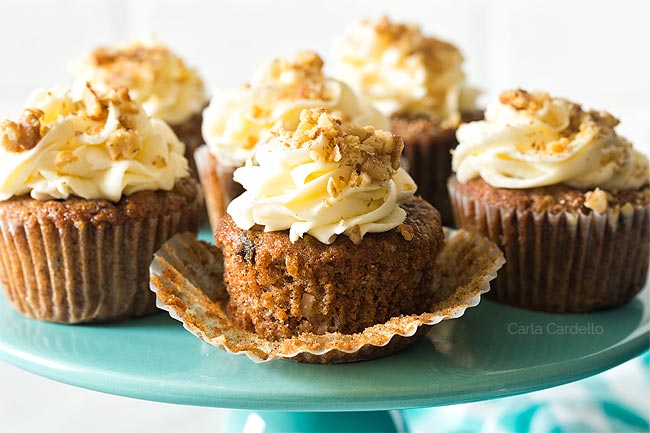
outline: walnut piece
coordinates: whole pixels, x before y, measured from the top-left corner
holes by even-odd
[[[585,193],[585,201],[584,203],[585,207],[589,208],[598,213],[601,214],[605,212],[608,206],[608,198],[606,192],[598,188],[594,189],[596,190]]]
[[[414,235],[414,230],[412,226],[402,223],[404,224],[400,224],[397,228],[400,233],[406,241],[410,241],[413,239]]]
[[[369,126],[364,127],[343,123],[341,119],[321,108],[306,109],[301,112],[299,124],[294,132],[282,132],[285,144],[291,148],[309,148],[311,159],[328,163],[334,162],[343,166],[349,166],[355,168],[349,180],[349,186],[359,186],[363,183],[368,185],[372,180],[385,181],[391,178],[400,167],[400,158],[404,145],[401,137],[394,135],[387,131],[377,130]],[[328,185],[328,190],[333,197],[335,193],[334,188],[340,185]]]
[[[16,153],[26,151],[35,147],[41,139],[41,124],[44,114],[40,109],[32,108],[23,110],[17,122],[6,120],[0,123],[0,143],[7,151]]]
[[[140,139],[136,133],[132,131],[121,129],[119,129],[110,136],[106,142],[107,149],[112,160],[129,159],[133,157],[140,149]]]

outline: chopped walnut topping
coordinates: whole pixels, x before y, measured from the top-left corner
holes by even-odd
[[[518,111],[523,111],[537,117],[544,122],[558,128],[560,139],[546,143],[533,143],[532,148],[536,151],[546,151],[552,153],[562,153],[568,148],[577,134],[588,133],[616,136],[614,129],[620,121],[609,113],[592,110],[587,111],[580,105],[565,99],[551,97],[547,92],[528,92],[522,89],[514,89],[502,92],[499,97],[499,103],[509,106]]]
[[[261,66],[256,72],[255,85],[270,85],[282,91],[276,96],[283,100],[305,99],[330,101],[333,97],[325,84],[327,79],[323,72],[323,60],[313,51],[301,51],[296,54],[293,60],[278,58]],[[252,107],[252,115],[256,117],[265,117],[269,112],[256,105]],[[276,85],[281,82],[281,87]]]
[[[398,229],[400,233],[406,241],[410,241],[413,239],[414,235],[414,230],[412,226],[402,223],[404,224],[400,224],[397,228]]]
[[[85,108],[85,112],[87,116],[91,119],[98,120],[105,116],[105,108],[102,104],[97,94],[93,89],[88,81],[86,84],[86,88],[83,95],[83,101]]]
[[[349,166],[354,168],[353,172],[348,181],[350,186],[368,185],[372,180],[385,181],[393,176],[400,165],[400,157],[403,147],[403,140],[387,131],[375,130],[371,127],[359,127],[355,125],[345,124],[338,118],[322,109],[306,109],[301,112],[299,124],[294,132],[282,132],[285,144],[292,148],[308,148],[310,152],[310,157],[316,161],[339,163],[343,166]],[[328,190],[340,186],[332,182],[332,188],[328,183]]]
[[[72,163],[78,160],[78,157],[71,152],[73,151],[66,150],[58,152],[55,158],[55,166],[60,169],[67,165]]]
[[[153,163],[152,163],[154,167],[159,168],[163,168],[167,167],[167,163],[166,159],[162,156],[161,155],[157,155],[154,159]]]
[[[393,22],[386,16],[382,16],[379,20],[374,23],[373,28],[378,37],[388,42],[392,45],[399,47],[401,51],[409,53],[409,55],[418,57],[433,75],[438,75],[454,67],[460,67],[463,60],[462,54],[458,48],[452,44],[436,38],[423,36],[420,27],[414,24],[397,23]],[[366,20],[361,22],[364,25],[372,25],[372,22]]]
[[[361,233],[359,225],[355,225],[350,231],[349,235],[348,236],[351,241],[356,245],[358,245],[361,243],[362,239]]]
[[[131,159],[140,149],[141,145],[139,137],[136,132],[120,129],[113,133],[106,142],[106,145],[111,159],[115,161],[121,159]]]
[[[585,201],[584,206],[593,210],[598,213],[602,213],[605,212],[608,206],[608,197],[606,192],[598,188],[594,189],[596,190],[585,193]]]
[[[44,114],[40,109],[31,108],[23,110],[17,122],[6,120],[0,123],[0,143],[7,151],[16,153],[26,151],[35,147],[41,138],[41,124]]]

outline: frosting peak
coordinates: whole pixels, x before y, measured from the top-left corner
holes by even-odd
[[[164,121],[149,118],[138,103],[132,100],[126,88],[116,88],[106,92],[97,91],[88,84],[82,90],[73,91],[61,85],[48,91],[38,90],[31,96],[17,122],[7,120],[0,123],[0,200],[29,193],[35,200],[65,199],[72,195],[87,199],[105,199],[117,202],[122,196],[143,190],[171,190],[178,179],[188,175],[188,164],[183,155],[184,147]]]
[[[328,245],[339,235],[344,234],[358,244],[366,233],[387,231],[403,223],[406,214],[399,204],[412,197],[416,189],[415,182],[398,166],[403,145],[402,139],[386,131],[376,130],[370,126],[362,127],[346,123],[321,108],[301,111],[300,120],[295,132],[280,130],[262,144],[253,159],[234,172],[234,179],[247,190],[229,204],[228,212],[240,228],[249,229],[257,224],[265,226],[265,231],[288,230],[292,243],[307,233]]]
[[[120,47],[101,47],[94,50],[72,65],[73,71],[77,77],[79,85],[89,81],[98,89],[105,91],[113,87],[122,86],[128,88],[133,98],[142,105],[150,116],[160,118],[170,123],[180,123],[202,110],[207,100],[203,83],[195,70],[186,66],[182,59],[154,39],[134,41]]]
[[[454,45],[438,39],[424,36],[417,25],[391,22],[386,16],[376,21],[363,20],[350,27],[344,38],[335,45],[334,51],[337,62],[337,76],[369,99],[386,115],[398,113],[409,115],[432,115],[449,123],[456,124],[460,121],[460,109],[471,108],[460,105],[473,105],[474,101],[471,92],[465,92],[465,75],[462,70],[463,56]]]
[[[598,187],[608,190],[637,188],[648,182],[648,159],[642,154],[634,150],[630,142],[616,133],[615,128],[620,121],[609,113],[583,109],[580,105],[564,99],[552,97],[547,93],[517,89],[503,92],[496,101],[488,105],[484,121],[474,122],[461,126],[457,133],[459,144],[454,152],[452,165],[459,181],[463,182],[479,176],[494,187],[505,188],[533,188],[563,183],[575,188],[590,189]]]
[[[296,128],[301,110],[305,108],[323,107],[329,111],[335,113],[344,120],[363,125],[369,125],[383,129],[388,129],[387,120],[367,102],[357,97],[349,87],[341,82],[326,76],[322,71],[323,61],[315,52],[304,51],[298,53],[292,60],[278,59],[260,65],[249,84],[215,94],[208,108],[204,111],[202,132],[208,146],[223,164],[240,165],[254,153],[259,142],[265,138],[265,134],[282,129],[292,130]]]

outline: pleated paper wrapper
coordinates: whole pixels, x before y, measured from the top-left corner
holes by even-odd
[[[648,272],[650,249],[650,207],[628,204],[607,209],[604,213],[588,212],[537,212],[493,205],[477,198],[469,197],[456,187],[456,180],[450,180],[449,187],[457,225],[484,235],[497,244],[503,251],[506,261],[488,296],[503,303],[530,309],[559,313],[584,312],[613,307],[629,302],[644,286]]]
[[[242,354],[257,362],[279,359],[313,363],[334,363],[359,361],[388,355],[409,346],[432,327],[444,320],[455,319],[463,315],[466,309],[478,305],[482,294],[489,290],[489,281],[495,278],[497,270],[505,263],[502,254],[494,244],[481,236],[461,231],[447,231],[446,244],[436,261],[437,276],[431,288],[439,294],[437,302],[425,313],[393,317],[386,322],[377,324],[355,334],[327,333],[321,335],[307,333],[281,340],[266,340],[231,323],[226,312],[228,295],[223,279],[223,260],[220,250],[213,245],[195,240],[190,234],[177,235],[165,244],[156,254],[151,266],[151,290],[156,293],[158,306],[183,323],[186,329],[208,344],[234,354]]]

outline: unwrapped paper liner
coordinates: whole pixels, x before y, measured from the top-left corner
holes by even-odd
[[[185,328],[208,344],[235,354],[244,354],[256,362],[278,359],[315,363],[332,363],[356,361],[384,356],[406,347],[425,334],[429,327],[447,319],[454,319],[462,316],[467,308],[478,305],[481,295],[489,290],[489,281],[495,278],[497,270],[504,264],[503,255],[493,243],[482,237],[464,230],[454,231],[448,230],[446,244],[436,261],[438,269],[433,285],[438,299],[428,312],[391,318],[386,322],[369,327],[357,334],[326,333],[321,335],[305,333],[290,338],[274,341],[264,339],[251,332],[240,329],[231,323],[225,311],[228,297],[223,280],[223,261],[220,250],[215,246],[197,240],[188,234],[178,235],[171,239],[156,253],[150,268],[151,290],[156,293],[158,307],[169,312],[170,316],[182,322]]]

